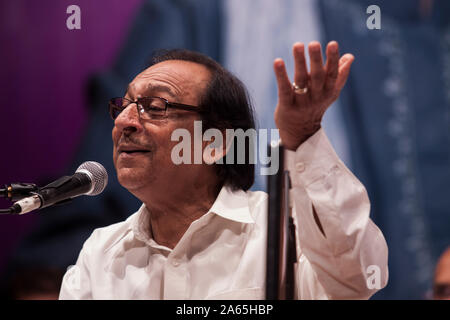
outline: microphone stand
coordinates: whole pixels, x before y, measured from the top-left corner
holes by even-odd
[[[268,193],[269,197],[268,208],[268,225],[266,275],[266,300],[291,300],[296,297],[295,290],[295,263],[297,262],[296,243],[296,233],[291,212],[289,193],[291,187],[289,175],[289,171],[285,170],[284,148],[279,144],[273,146],[269,145],[269,151],[271,155],[278,149],[279,159],[279,169],[276,175],[268,175]]]
[[[9,201],[14,202],[30,196],[36,193],[39,189],[37,185],[32,183],[13,183],[6,185],[0,189],[0,196],[8,199]],[[9,214],[13,214],[12,207],[4,209],[0,209],[0,215]]]
[[[8,185],[5,185],[5,188],[0,189],[0,197],[7,198],[9,201],[14,202],[35,195],[39,195],[39,192],[46,189],[59,187],[70,180],[71,176],[64,176],[59,179],[49,184],[42,188],[39,188],[36,184],[30,183],[12,183]],[[18,214],[14,210],[14,206],[9,207],[11,208],[0,209],[0,215],[9,214]],[[72,201],[72,198],[68,198],[57,202],[52,205],[59,205],[67,203]]]
[[[0,197],[4,197],[9,199],[7,200],[14,202],[16,201],[30,196],[39,190],[38,186],[36,184],[28,183],[12,183],[8,185],[7,186],[6,184],[4,189],[0,189]]]

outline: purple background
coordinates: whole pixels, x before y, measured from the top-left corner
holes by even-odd
[[[71,173],[64,172],[74,154],[87,123],[85,88],[89,74],[100,71],[112,62],[118,49],[126,35],[131,22],[142,0],[90,0],[68,1],[42,0],[36,1],[16,0],[12,1],[2,0],[0,4],[0,93],[1,104],[0,123],[1,150],[0,163],[0,185],[15,182],[36,182],[40,179]],[[33,214],[23,216],[0,216],[0,274],[4,268],[9,255],[14,249],[20,239],[31,227],[35,218]],[[81,8],[81,30],[67,30],[66,21],[69,16],[66,12],[67,7],[74,4]],[[0,198],[0,208],[7,208],[11,203]]]

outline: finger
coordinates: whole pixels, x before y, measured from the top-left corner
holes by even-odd
[[[338,77],[339,67],[339,54],[338,43],[335,41],[333,41],[328,44],[326,52],[327,60],[325,68],[326,72],[325,89],[326,91],[330,91],[334,88],[336,81]]]
[[[308,46],[310,58],[311,70],[311,76],[310,74],[311,82],[311,94],[314,96],[318,96],[320,95],[324,85],[325,73],[324,69],[320,43],[316,41],[312,41]]]
[[[307,69],[305,56],[304,51],[304,44],[298,42],[294,44],[293,49],[293,53],[295,64],[295,71],[294,80],[297,85],[301,88],[305,88],[308,84],[308,73]]]
[[[350,72],[351,66],[354,60],[354,56],[351,54],[344,54],[346,55],[342,56],[339,62],[339,66],[338,77],[336,81],[336,85],[335,88],[339,91],[343,88],[346,82]]]
[[[281,105],[288,105],[292,103],[293,99],[293,92],[292,88],[285,66],[284,61],[279,58],[274,61],[274,69],[277,81],[279,101]]]

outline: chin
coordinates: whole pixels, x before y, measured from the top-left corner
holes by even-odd
[[[149,174],[148,170],[144,170],[144,168],[118,168],[117,171],[117,177],[120,184],[122,186],[130,191],[139,189],[153,179]]]
[[[138,173],[136,168],[119,168],[117,171],[117,177],[120,184],[127,189],[135,185],[139,182],[139,179],[142,183],[142,176]]]

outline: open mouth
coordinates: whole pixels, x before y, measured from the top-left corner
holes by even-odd
[[[147,153],[151,151],[143,150],[130,150],[128,151],[121,151],[120,153],[134,154],[137,153]]]
[[[119,156],[135,156],[148,154],[151,151],[147,150],[141,150],[137,149],[135,150],[120,150],[119,152]]]

